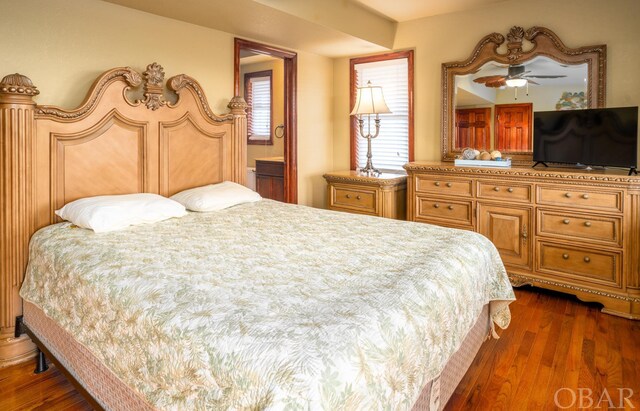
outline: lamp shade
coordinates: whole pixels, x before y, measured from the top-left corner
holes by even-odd
[[[506,81],[506,85],[510,87],[521,87],[526,85],[528,80],[519,78],[517,79],[507,79]]]
[[[353,109],[350,115],[367,114],[392,113],[391,112],[386,103],[383,96],[382,87],[378,86],[373,86],[368,81],[367,86],[358,88],[357,91],[356,101]]]

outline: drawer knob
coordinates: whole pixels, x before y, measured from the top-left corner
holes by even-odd
[[[434,206],[434,208],[438,208],[441,206],[437,203],[435,203]]]
[[[587,221],[583,224],[587,227],[591,227],[592,223],[588,221]]]
[[[450,188],[451,186],[452,188],[452,183],[448,182],[447,184],[446,182],[446,186]]]
[[[434,183],[436,187],[437,185],[439,187],[440,186],[440,182],[436,182]]]
[[[566,260],[567,259],[569,258],[569,254],[565,253],[562,255],[562,258]]]
[[[449,205],[448,208],[449,210],[453,210],[453,206],[451,205]]]
[[[346,194],[346,198],[349,199],[351,198],[351,195],[350,194]]]
[[[582,197],[584,199],[589,199],[589,195],[587,194],[583,194]]]
[[[360,194],[359,196],[358,194],[356,197],[357,200],[360,200],[361,198]]]
[[[571,198],[572,194],[570,193],[565,193],[565,197],[567,198]]]
[[[586,256],[583,258],[583,259],[585,263],[589,263],[590,261],[590,257]]]
[[[506,190],[510,193],[511,193],[515,190],[514,189],[510,187]]]
[[[494,191],[498,192],[499,190],[500,192],[500,188],[496,186],[495,188],[494,186]]]
[[[565,224],[569,224],[570,222],[570,220],[568,219],[564,219],[563,222]]]

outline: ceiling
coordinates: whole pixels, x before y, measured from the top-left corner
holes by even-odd
[[[482,7],[504,2],[509,0],[232,0],[101,0],[114,4],[181,21],[230,33],[243,38],[331,57],[338,57],[369,54],[390,50],[393,46],[398,22]]]
[[[531,75],[562,75],[566,77],[551,79],[545,79],[533,78],[533,80],[543,86],[584,86],[588,75],[588,71],[587,64],[573,65],[564,65],[554,61],[544,56],[539,56],[528,62],[524,63],[525,69]],[[509,65],[490,62],[483,66],[480,70],[472,75],[472,79],[478,78],[483,76],[500,75],[506,75]]]
[[[395,0],[391,1],[387,0],[353,0],[373,10],[398,22],[419,19],[421,18],[467,10],[480,8],[488,5],[506,2],[508,0]]]
[[[202,26],[230,33],[243,38],[331,57],[336,57],[385,51],[393,47],[396,25],[394,21],[370,10],[358,3],[348,0],[203,0],[102,0],[107,2],[153,14]]]

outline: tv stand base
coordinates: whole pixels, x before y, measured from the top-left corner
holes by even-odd
[[[637,169],[634,167],[630,168],[629,171],[628,176],[634,175],[638,175]]]
[[[548,166],[544,161],[538,161],[531,167],[534,168],[538,165],[541,164],[545,166],[545,167],[549,167]]]

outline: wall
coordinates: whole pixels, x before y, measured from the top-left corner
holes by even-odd
[[[35,98],[38,103],[73,108],[80,104],[92,83],[99,74],[113,67],[129,66],[143,72],[147,64],[156,61],[164,67],[167,77],[182,73],[188,74],[200,82],[214,111],[220,113],[228,111],[226,105],[233,94],[233,35],[95,0],[26,0],[20,1],[0,0],[3,22],[0,26],[0,60],[1,76],[16,72],[29,76],[42,93]],[[321,174],[331,168],[332,126],[332,112],[328,109],[332,92],[332,59],[299,51],[298,58],[298,143],[299,203],[324,207],[324,185]],[[311,144],[321,147],[320,154],[308,149]],[[316,91],[323,100],[316,100]]]
[[[415,160],[440,160],[440,136],[441,64],[445,62],[464,60],[468,58],[479,40],[486,35],[496,31],[505,35],[513,25],[518,25],[527,29],[533,26],[544,26],[554,31],[568,47],[576,47],[603,43],[607,45],[607,106],[640,106],[640,77],[635,75],[640,64],[640,54],[637,40],[640,36],[640,25],[637,20],[640,15],[640,1],[634,0],[603,1],[599,0],[539,0],[534,2],[517,0],[468,11],[399,23],[394,49],[415,48]],[[334,169],[349,169],[349,71],[348,58],[336,59],[334,66],[334,142],[333,149]]]
[[[273,133],[277,125],[284,123],[284,60],[278,59],[263,62],[248,64],[243,64],[241,58],[240,77],[240,95],[244,96],[244,74],[268,70],[272,70],[272,120],[271,129]],[[273,135],[273,144],[269,145],[261,145],[249,144],[247,147],[247,165],[250,167],[255,167],[255,158],[282,156],[284,155],[284,138],[278,138]]]
[[[503,90],[497,90],[495,104],[506,104],[533,103],[533,111],[552,111],[556,110],[556,105],[564,92],[586,92],[586,88],[578,86],[530,86],[528,97],[524,87],[518,89],[517,100],[515,98],[515,90],[512,88],[506,88]]]

